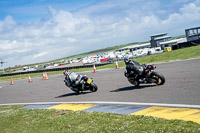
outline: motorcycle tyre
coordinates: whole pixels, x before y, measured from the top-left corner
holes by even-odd
[[[151,75],[151,78],[155,79],[159,82],[155,83],[158,85],[163,85],[165,82],[165,77],[160,73],[153,71]]]
[[[138,87],[140,84],[140,82],[136,81],[134,82],[136,83],[131,83],[135,86]]]
[[[96,84],[92,82],[91,85],[90,91],[92,92],[96,92],[98,89],[97,85]]]
[[[136,81],[133,82],[128,79],[129,82],[133,85],[137,87],[140,85],[140,82]]]

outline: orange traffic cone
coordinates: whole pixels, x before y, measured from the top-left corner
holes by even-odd
[[[32,82],[30,75],[29,76],[28,82]]]
[[[48,77],[46,71],[45,74],[45,78],[47,81]]]
[[[43,79],[47,78],[46,77],[44,71],[43,74]]]
[[[96,72],[96,68],[94,63],[93,65],[94,69],[94,72]]]
[[[15,84],[14,83],[12,77],[11,78],[11,85]]]
[[[116,61],[116,69],[118,69],[119,68],[117,60]]]

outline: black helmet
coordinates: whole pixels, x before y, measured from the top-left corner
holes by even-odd
[[[125,58],[124,57],[124,62],[127,64],[130,60],[131,59]]]

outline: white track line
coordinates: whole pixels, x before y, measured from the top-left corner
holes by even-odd
[[[64,104],[62,103],[69,104],[114,104],[118,105],[116,104],[120,105],[118,104],[123,105],[136,105],[151,106],[155,106],[170,107],[188,108],[195,108],[200,109],[200,105],[196,105],[180,104],[175,104],[159,103],[146,103],[130,102],[117,102],[101,101],[80,101],[75,102],[42,102],[26,103],[14,103],[0,104],[0,106],[9,105],[28,105],[43,104]]]

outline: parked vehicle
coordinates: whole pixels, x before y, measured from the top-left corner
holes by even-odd
[[[162,53],[164,51],[160,48],[162,47],[157,47],[155,48],[150,48],[148,52],[149,55],[153,54]]]

